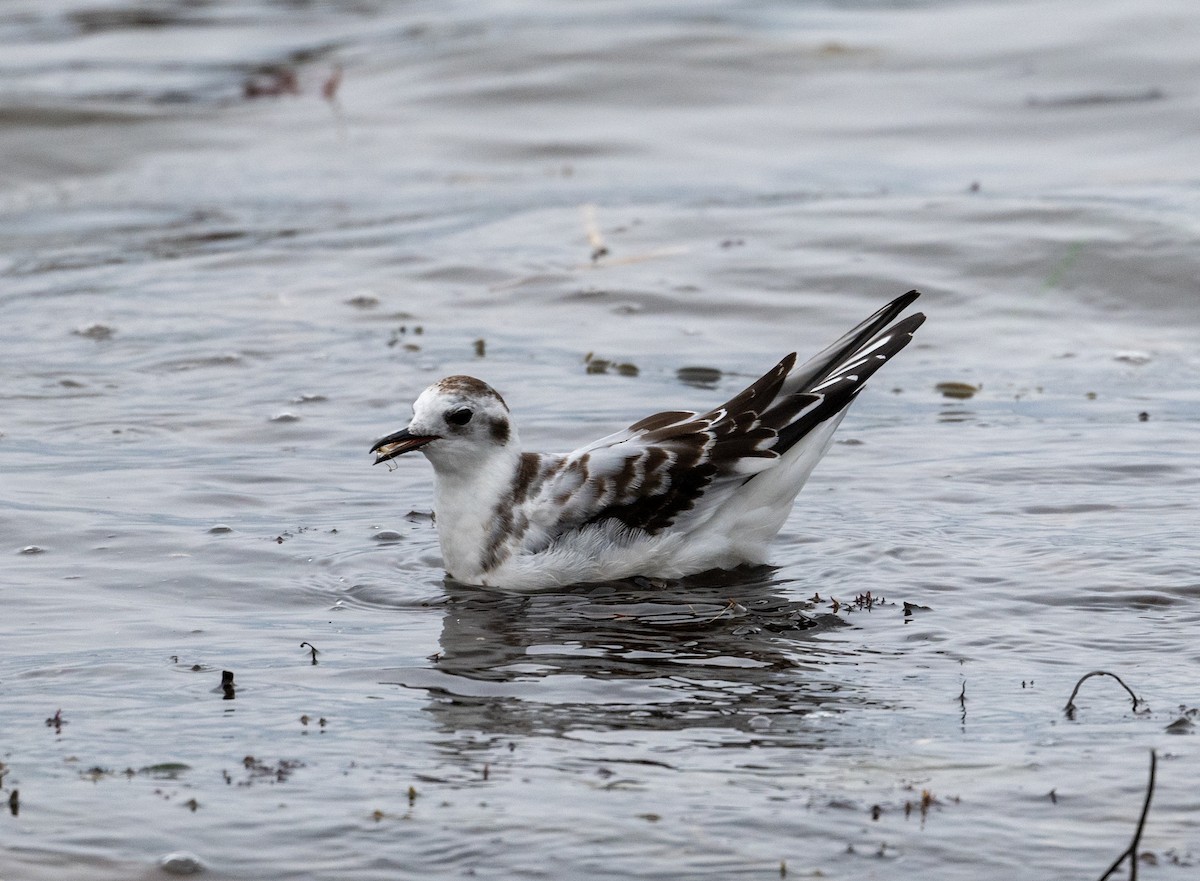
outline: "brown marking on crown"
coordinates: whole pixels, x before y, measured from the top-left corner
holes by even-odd
[[[507,405],[499,394],[488,384],[471,376],[463,375],[453,375],[439,380],[435,385],[439,392],[449,395],[459,395],[478,398],[493,398],[508,410]]]

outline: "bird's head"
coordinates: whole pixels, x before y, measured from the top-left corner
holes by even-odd
[[[501,396],[489,385],[473,377],[458,375],[445,378],[425,389],[413,404],[413,416],[408,426],[377,441],[370,450],[377,454],[376,465],[412,450],[420,449],[437,469],[452,470],[469,467],[502,451],[516,449],[517,442],[508,407]]]

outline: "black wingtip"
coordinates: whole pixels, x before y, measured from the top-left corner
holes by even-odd
[[[926,321],[926,314],[919,312],[905,317],[892,326],[892,330],[897,331],[911,335]]]
[[[892,301],[885,309],[894,313],[901,311],[909,306],[921,296],[921,292],[915,289],[912,289]]]

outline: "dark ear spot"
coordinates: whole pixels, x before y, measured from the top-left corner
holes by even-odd
[[[501,445],[506,444],[510,436],[510,430],[508,420],[502,417],[492,419],[490,425],[490,431],[492,439],[497,443]]]

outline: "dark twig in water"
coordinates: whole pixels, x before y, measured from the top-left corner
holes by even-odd
[[[310,643],[306,641],[299,644],[302,648],[307,646],[311,652],[311,664],[315,666],[318,664],[317,656],[320,652]]]
[[[45,721],[46,726],[54,728],[56,734],[61,734],[63,725],[67,724],[62,715],[62,710],[59,708],[53,716],[48,718]]]
[[[1089,672],[1079,679],[1072,692],[1064,709],[1068,719],[1074,720],[1076,709],[1074,701],[1083,682],[1094,676],[1109,676],[1117,681],[1131,697],[1133,712],[1137,711],[1139,703],[1144,703],[1120,677],[1110,672],[1101,670]]]
[[[1151,756],[1149,780],[1142,811],[1132,840],[1128,848],[1122,852],[1105,873],[1100,877],[1099,881],[1106,881],[1128,856],[1130,863],[1129,881],[1136,881],[1138,860],[1137,852],[1154,790],[1157,759],[1155,750],[1151,750]]]

